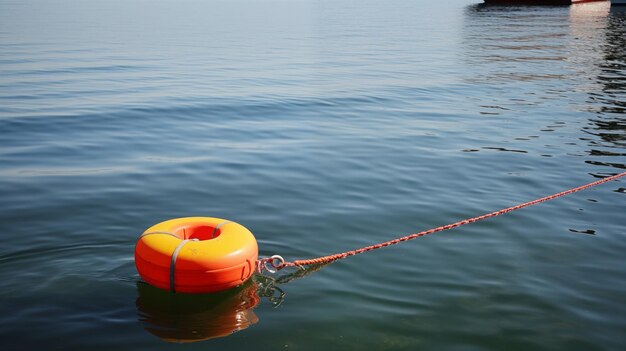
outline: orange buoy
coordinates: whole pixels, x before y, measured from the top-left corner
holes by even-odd
[[[174,292],[197,293],[205,293],[225,290],[242,284],[253,275],[258,255],[258,248],[256,240],[250,231],[238,223],[218,218],[204,217],[187,217],[164,221],[149,228],[140,236],[135,248],[135,263],[140,276],[148,283],[156,287]]]

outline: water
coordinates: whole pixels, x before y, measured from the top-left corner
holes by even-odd
[[[602,2],[564,7],[483,7],[470,0],[433,1],[279,0],[193,1],[1,1],[0,6],[0,261],[0,342],[2,350],[59,349],[101,349],[164,350],[187,349],[236,350],[252,347],[263,350],[621,350],[626,341],[625,182],[621,180],[534,207],[348,259],[299,276],[259,277],[241,289],[214,296],[171,296],[141,283],[132,261],[136,237],[149,226],[172,217],[205,215],[232,219],[250,228],[258,239],[262,256],[280,254],[289,260],[314,257],[352,249],[516,204],[624,171],[626,163],[626,14]]]

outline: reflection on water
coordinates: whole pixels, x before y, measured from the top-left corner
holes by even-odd
[[[568,68],[571,72],[572,78],[584,78],[571,83],[572,90],[583,92],[587,94],[595,92],[601,89],[601,85],[595,78],[599,72],[598,66],[603,59],[602,55],[602,51],[607,23],[607,19],[610,9],[610,3],[606,2],[594,2],[592,3],[583,3],[570,6],[569,11],[569,28],[567,44],[568,48]]]
[[[601,70],[597,80],[603,84],[602,94],[595,96],[595,100],[604,103],[598,113],[603,114],[622,114],[626,113],[626,7],[613,7],[608,18],[607,29],[605,32],[605,41],[603,49],[604,55],[604,59],[600,65]]]
[[[253,310],[260,303],[260,298],[257,292],[258,285],[255,281],[250,281],[242,287],[221,293],[196,295],[192,294],[174,294],[154,287],[142,282],[137,283],[138,296],[136,303],[139,319],[143,323],[145,330],[165,341],[182,343],[198,341],[227,336],[237,331],[245,329],[259,321]]]
[[[254,310],[264,297],[274,307],[279,307],[285,299],[286,294],[280,286],[304,277],[319,270],[330,263],[305,267],[281,274],[275,277],[256,274],[242,286],[224,292],[208,294],[177,294],[156,288],[142,281],[137,283],[138,296],[136,302],[137,312],[145,330],[167,342],[183,343],[200,341],[228,336],[238,331],[245,329],[260,321]]]
[[[571,5],[566,9],[557,7],[537,8],[522,6],[494,6],[482,4],[467,7],[463,46],[466,54],[463,59],[468,68],[465,80],[469,83],[489,86],[497,95],[487,96],[489,103],[477,97],[482,115],[503,116],[514,119],[525,119],[534,116],[526,114],[528,106],[543,107],[548,111],[555,109],[564,101],[574,101],[566,108],[593,113],[586,123],[571,119],[555,120],[551,123],[538,128],[540,132],[553,132],[558,128],[574,126],[590,136],[567,141],[570,146],[581,140],[590,147],[585,163],[622,169],[626,168],[624,161],[614,157],[626,155],[614,149],[624,149],[626,125],[624,114],[626,110],[626,28],[625,11],[620,8],[611,8],[610,2],[594,2]],[[504,147],[483,147],[479,149],[468,149],[463,151],[475,151],[486,150],[509,151],[513,149]],[[517,136],[514,141],[526,140],[532,136]],[[540,156],[551,157],[556,155],[544,151]],[[527,149],[512,150],[526,153]]]
[[[597,116],[589,121],[592,123],[583,130],[594,136],[588,143],[591,148],[588,153],[595,157],[585,162],[590,164],[622,169],[626,169],[626,162],[614,162],[622,159],[614,158],[626,156],[623,150],[626,144],[626,12],[622,7],[612,7],[607,18],[606,29],[603,33],[601,54],[602,58],[598,64],[596,81],[601,85],[599,91],[589,93],[588,102]]]

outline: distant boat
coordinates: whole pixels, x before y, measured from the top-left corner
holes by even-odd
[[[577,3],[591,2],[600,1],[609,1],[607,0],[484,0],[485,3],[490,4],[509,4],[532,5],[569,5]],[[626,4],[626,0],[610,0],[614,4]]]

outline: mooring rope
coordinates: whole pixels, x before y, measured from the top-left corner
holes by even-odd
[[[489,218],[497,216],[516,210],[557,198],[589,188],[598,185],[612,181],[624,176],[626,176],[626,172],[611,176],[577,187],[527,202],[493,212],[479,216],[463,220],[405,236],[384,242],[345,252],[310,259],[296,260],[292,262],[286,261],[279,255],[274,255],[270,257],[259,259],[256,269],[260,272],[267,270],[272,273],[286,267],[301,267],[307,265],[314,265],[327,263],[365,252],[388,246],[438,232],[447,230]]]

